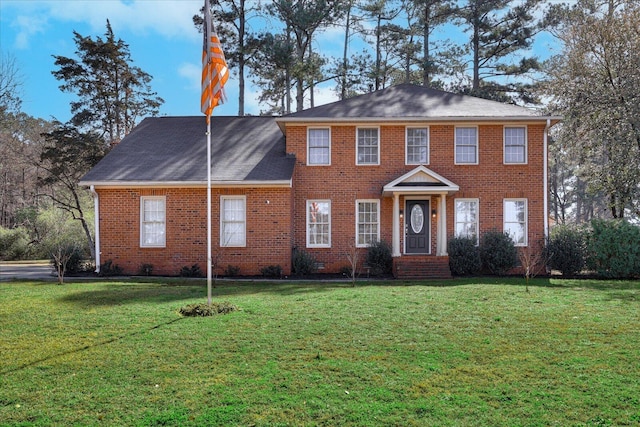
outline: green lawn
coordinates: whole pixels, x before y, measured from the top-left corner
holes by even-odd
[[[231,314],[205,318],[182,318],[176,311],[185,304],[206,301],[206,286],[201,282],[132,283],[128,282],[74,283],[68,284],[11,282],[0,283],[0,425],[281,426],[431,426],[615,426],[640,424],[640,283],[535,279],[526,293],[522,279],[469,279],[438,282],[364,282],[355,287],[339,283],[221,283],[213,290],[215,301],[229,301],[241,309]]]

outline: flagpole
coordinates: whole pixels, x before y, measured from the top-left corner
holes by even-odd
[[[210,13],[210,0],[205,0],[204,7],[203,44],[202,64],[203,62],[202,80],[201,111],[206,115],[207,127],[206,135],[207,139],[207,299],[208,305],[212,306],[212,236],[211,213],[212,209],[211,194],[211,117],[213,109],[225,101],[224,86],[228,79],[229,73],[219,39],[213,28]]]
[[[207,133],[206,131],[207,139],[207,300],[209,307],[212,303],[212,244],[211,207],[211,125],[210,120],[207,120]]]

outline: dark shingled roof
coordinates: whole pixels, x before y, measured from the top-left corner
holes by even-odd
[[[376,119],[422,120],[435,119],[474,119],[478,120],[505,119],[546,119],[533,110],[519,106],[478,98],[471,96],[452,93],[410,84],[399,84],[381,90],[309,109],[287,115],[276,120],[280,122],[330,119],[336,121]]]
[[[81,180],[82,185],[122,185],[136,183],[150,184],[187,183],[201,184],[207,182],[206,141],[206,122],[204,116],[190,117],[164,117],[146,118],[88,173]],[[211,117],[212,162],[212,182],[255,183],[269,183],[289,181],[292,177],[295,157],[286,155],[284,136],[272,117],[215,117]]]

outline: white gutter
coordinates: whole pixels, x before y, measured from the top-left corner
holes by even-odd
[[[126,188],[147,187],[166,188],[170,187],[175,188],[207,188],[207,181],[123,181],[115,180],[107,181],[81,181],[79,185],[92,187],[97,186],[101,188]],[[292,179],[287,180],[280,180],[267,182],[265,181],[212,181],[211,185],[215,188],[225,188],[229,187],[240,188],[288,188],[292,187]]]
[[[543,165],[544,195],[544,233],[545,241],[549,234],[549,222],[548,199],[548,136],[548,132],[551,125],[549,117],[547,120],[543,137]]]
[[[100,254],[100,232],[99,221],[100,217],[99,206],[99,196],[95,189],[94,185],[90,185],[90,190],[93,195],[94,201],[94,230],[95,238],[94,236],[95,254],[95,259],[96,267],[95,271],[98,275],[100,272],[100,267],[101,263]]]

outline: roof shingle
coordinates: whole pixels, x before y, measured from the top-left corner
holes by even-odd
[[[100,184],[151,183],[202,183],[207,181],[206,160],[206,122],[204,116],[188,117],[162,117],[146,118],[81,180],[82,185]],[[286,156],[284,136],[272,117],[215,117],[211,117],[212,166],[212,182],[260,182],[287,181],[291,179],[295,160],[292,156]]]

